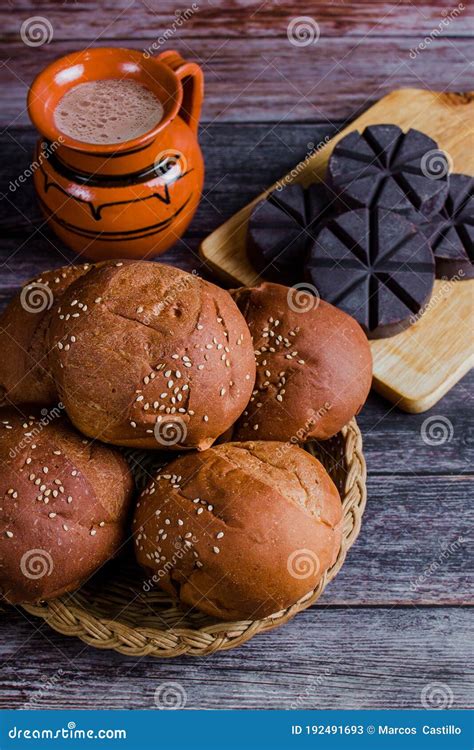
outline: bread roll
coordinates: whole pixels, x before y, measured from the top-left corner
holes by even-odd
[[[133,524],[136,558],[149,577],[149,585],[158,585],[179,599],[183,604],[224,620],[261,618],[288,607],[315,588],[327,569],[334,563],[341,545],[342,509],[338,491],[322,465],[307,452],[297,447],[280,443],[260,441],[217,445],[203,453],[185,455],[162,469],[142,494],[138,502]]]
[[[113,444],[153,449],[206,448],[239,417],[251,395],[255,378],[255,364],[251,340],[247,325],[228,292],[176,268],[155,263],[127,261],[100,264],[74,283],[64,295],[51,324],[51,364],[60,397],[72,422],[85,434]]]
[[[18,294],[14,297],[0,317],[0,405],[23,403],[50,405],[57,402],[56,388],[49,369],[48,358],[47,331],[51,312],[64,291],[74,280],[87,271],[90,265],[86,264],[79,266],[70,266],[46,272],[26,283]]]
[[[97,443],[91,443],[76,432],[58,408],[32,412],[26,406],[25,417],[16,409],[0,409],[0,498],[0,597],[11,603],[30,603],[53,598],[77,588],[118,551],[125,538],[127,521],[133,485],[128,464],[119,452]]]
[[[372,375],[372,359],[367,337],[354,319],[334,306],[298,289],[270,283],[263,283],[255,288],[244,288],[236,290],[233,295],[246,320],[252,334],[257,364],[257,377],[252,397],[233,434],[235,440],[261,439],[304,442],[312,438],[326,439],[334,435],[360,411],[370,390]]]

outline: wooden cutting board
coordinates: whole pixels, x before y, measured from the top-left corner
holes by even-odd
[[[373,388],[406,411],[416,413],[430,409],[474,364],[474,339],[473,330],[474,280],[457,282],[436,281],[431,300],[423,316],[407,330],[391,338],[371,341],[374,364]],[[309,157],[283,178],[285,184],[300,182],[305,185],[324,178],[328,159],[336,143],[350,131],[379,123],[393,123],[406,130],[411,127],[421,130],[436,140],[440,148],[447,152],[452,163],[452,170],[474,175],[474,92],[469,94],[443,93],[414,89],[401,89],[387,95]],[[246,256],[246,235],[248,219],[253,205],[276,187],[272,186],[217,229],[202,242],[200,252],[205,261],[225,283],[235,285],[255,285],[261,278]]]

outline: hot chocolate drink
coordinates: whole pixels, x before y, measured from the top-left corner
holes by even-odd
[[[55,125],[64,134],[76,140],[92,144],[114,144],[134,139],[146,133],[159,123],[163,115],[163,105],[151,90],[136,81],[129,79],[104,79],[80,84],[74,87],[63,96],[54,112]]]

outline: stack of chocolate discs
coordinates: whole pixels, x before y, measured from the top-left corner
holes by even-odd
[[[353,131],[337,143],[329,160],[326,181],[304,189],[298,185],[286,187],[270,194],[266,200],[257,204],[250,218],[248,236],[248,256],[261,273],[287,284],[305,280],[313,286],[316,294],[350,314],[362,325],[369,338],[381,338],[394,335],[405,329],[419,317],[430,298],[435,278],[464,279],[473,277],[474,247],[474,179],[464,175],[449,175],[449,159],[432,138],[411,128],[406,134],[396,125],[372,125],[361,132]]]

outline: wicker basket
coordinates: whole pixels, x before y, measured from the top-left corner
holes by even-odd
[[[261,620],[232,622],[222,622],[196,612],[187,613],[175,606],[168,596],[155,588],[145,592],[143,574],[133,561],[132,551],[107,566],[80,590],[37,606],[23,605],[26,611],[43,619],[54,629],[65,635],[74,635],[86,643],[100,649],[111,649],[132,656],[174,657],[184,655],[205,655],[239,646],[254,636],[283,624],[315,602],[323,592],[327,584],[340,570],[348,550],[357,538],[366,501],[366,471],[360,431],[354,419],[338,435],[328,441],[308,444],[307,449],[323,463],[338,487],[343,502],[344,516],[342,545],[336,561],[321,580],[317,588],[288,609]],[[147,454],[145,471],[141,478],[152,468],[153,454]]]

